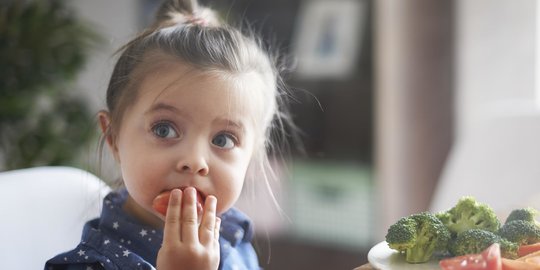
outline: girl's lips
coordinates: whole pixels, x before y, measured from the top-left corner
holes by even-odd
[[[171,190],[168,190],[159,194],[153,201],[152,208],[156,211],[164,216],[166,215],[167,210],[171,193]],[[203,195],[197,189],[196,205],[198,220],[200,220],[202,215],[204,202]],[[184,188],[180,188],[182,191],[185,190],[185,186]]]

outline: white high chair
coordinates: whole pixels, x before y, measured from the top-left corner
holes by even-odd
[[[456,141],[447,162],[432,200],[431,211],[438,211],[445,210],[453,206],[462,195],[472,195],[479,201],[491,205],[503,222],[511,210],[522,207],[530,206],[540,209],[540,109],[530,104],[506,104],[492,110],[465,134]]]
[[[45,261],[61,252],[72,249],[79,243],[83,226],[86,221],[99,215],[100,211],[101,201],[110,189],[107,185],[91,173],[71,167],[37,167],[26,169],[0,172],[0,199],[1,211],[0,234],[0,260],[2,269],[43,269]]]

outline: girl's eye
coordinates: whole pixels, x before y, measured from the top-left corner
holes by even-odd
[[[221,148],[228,149],[230,149],[236,146],[235,138],[231,135],[227,134],[219,134],[212,139],[212,143],[217,146]]]
[[[178,134],[172,126],[168,123],[158,123],[152,127],[152,131],[157,137],[164,138],[178,138],[179,136]]]

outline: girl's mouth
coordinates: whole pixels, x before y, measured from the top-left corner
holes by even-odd
[[[152,204],[152,208],[159,213],[164,216],[166,216],[168,206],[171,193],[171,190],[169,190],[161,193],[154,199]],[[200,191],[196,190],[196,208],[198,221],[200,222],[203,210],[204,201],[203,196]],[[182,187],[184,188],[180,188],[180,190],[184,191],[186,187]]]

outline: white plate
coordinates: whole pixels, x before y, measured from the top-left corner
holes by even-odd
[[[397,251],[390,249],[385,241],[383,241],[371,248],[368,254],[368,261],[374,268],[384,270],[433,270],[440,269],[438,262],[439,262],[439,259],[433,258],[429,261],[425,263],[417,264],[411,264],[406,262],[403,254],[399,254]]]

